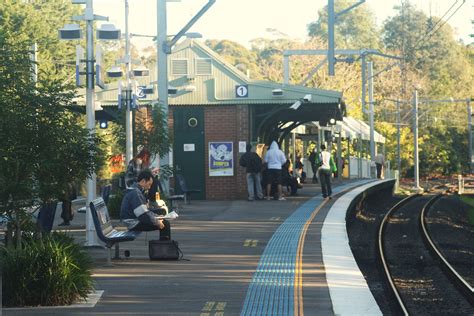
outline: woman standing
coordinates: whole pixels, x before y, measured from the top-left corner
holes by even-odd
[[[151,154],[149,150],[144,147],[128,164],[125,176],[125,181],[127,188],[137,182],[137,177],[141,170],[150,169],[151,161]],[[156,201],[156,193],[158,189],[158,183],[155,178],[159,171],[159,168],[155,168],[151,170],[153,174],[153,184],[148,192],[147,197],[149,201]]]

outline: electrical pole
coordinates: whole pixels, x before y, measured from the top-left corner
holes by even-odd
[[[468,98],[469,99],[466,99],[467,106],[468,120],[468,137],[469,145],[468,152],[469,156],[468,161],[470,174],[473,170],[473,156],[472,158],[473,152],[472,148],[473,144],[472,133],[472,111],[470,101],[472,100]]]
[[[177,42],[217,0],[210,0],[172,39],[168,41],[167,36],[167,21],[166,2],[179,2],[175,0],[157,0],[157,77],[159,105],[162,110],[166,124],[164,129],[168,132],[168,66],[167,55],[171,53],[171,49]],[[170,165],[169,156],[168,151],[160,160],[160,166]],[[165,186],[164,190],[168,192],[168,181],[165,180],[161,182]]]
[[[375,173],[375,140],[374,133],[375,135],[374,128],[374,110],[373,87],[373,66],[372,62],[368,62],[368,74],[369,80],[368,84],[369,94],[369,115],[370,137],[370,155],[371,165],[370,169],[371,173],[370,176],[373,177]]]
[[[335,48],[334,29],[335,21],[336,19],[334,9],[334,0],[328,0],[328,55],[327,53],[328,59],[328,73],[331,77],[335,75],[335,71],[334,66],[336,61],[335,60]]]
[[[401,147],[400,140],[401,136],[400,125],[400,104],[399,100],[396,101],[397,109],[397,168],[400,175],[401,169]]]
[[[418,92],[419,91],[415,90],[413,96],[413,119],[414,141],[414,167],[415,189],[420,189],[419,182],[419,166],[418,145]]]
[[[341,11],[336,13],[334,7],[334,0],[328,0],[328,54],[327,52],[328,60],[328,74],[333,77],[335,74],[334,66],[336,62],[335,53],[334,27],[336,22],[339,17],[365,2],[365,0],[362,0]]]

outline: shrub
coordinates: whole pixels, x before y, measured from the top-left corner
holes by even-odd
[[[3,306],[69,305],[79,298],[85,298],[93,289],[93,280],[91,275],[92,261],[90,256],[79,245],[75,244],[73,238],[62,233],[53,233],[40,239],[35,239],[31,237],[25,237],[21,249],[0,247],[0,252],[3,280]]]
[[[107,206],[107,208],[109,212],[110,217],[113,219],[120,219],[120,213],[121,203],[124,195],[123,191],[119,189],[120,190],[117,190],[115,194],[110,196]]]

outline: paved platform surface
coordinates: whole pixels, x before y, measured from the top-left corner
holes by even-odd
[[[183,205],[179,212],[180,218],[172,223],[172,238],[178,241],[186,260],[178,261],[149,261],[147,240],[158,238],[158,233],[154,232],[143,234],[135,241],[121,244],[121,256],[124,250],[130,250],[131,257],[113,261],[114,266],[106,267],[105,249],[87,248],[95,260],[94,278],[96,282],[96,289],[104,291],[98,303],[93,307],[2,310],[4,315],[199,315],[240,315],[251,282],[265,248],[280,225],[307,201],[316,196],[320,196],[319,185],[306,184],[297,197],[288,197],[288,201],[193,201],[188,205]],[[320,235],[323,221],[328,209],[335,201],[331,200],[314,216],[307,229],[303,253],[302,276],[304,311],[307,315],[334,315],[325,277],[325,271],[322,263]],[[80,243],[85,241],[84,214],[76,214],[72,226],[68,227],[69,233],[73,234]],[[334,187],[347,185],[348,183],[334,183]],[[55,228],[60,221],[58,208]],[[81,203],[75,203],[74,207],[79,208]]]

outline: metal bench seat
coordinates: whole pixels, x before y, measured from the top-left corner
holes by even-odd
[[[112,225],[109,215],[108,210],[103,198],[98,198],[90,202],[90,207],[95,229],[100,240],[104,242],[108,251],[107,262],[110,266],[111,262],[111,247],[115,245],[115,258],[118,259],[119,257],[119,242],[131,241],[135,240],[138,235],[140,235],[140,231],[119,231],[115,229]]]

